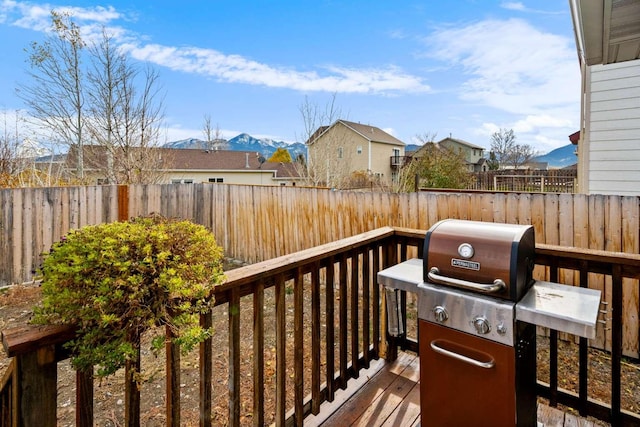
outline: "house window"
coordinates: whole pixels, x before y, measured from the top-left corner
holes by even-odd
[[[392,165],[399,166],[400,164],[400,149],[394,148],[392,150]]]
[[[357,154],[362,154],[362,146],[357,146]]]
[[[338,150],[338,158],[343,158],[343,147],[339,147]]]
[[[210,178],[209,177],[208,182],[213,183],[222,183],[224,182],[224,178]]]
[[[173,184],[179,184],[183,183],[188,184],[193,184],[194,180],[192,179],[172,179],[171,182]]]

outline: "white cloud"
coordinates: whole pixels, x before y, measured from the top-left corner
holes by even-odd
[[[543,31],[520,19],[504,20],[485,20],[465,26],[450,27],[439,30],[428,40],[431,55],[449,65],[451,72],[460,73],[463,79],[457,90],[457,96],[462,100],[485,108],[484,117],[491,113],[493,117],[489,120],[484,118],[474,132],[477,135],[487,138],[500,129],[513,129],[519,141],[544,150],[568,144],[564,136],[574,131],[579,116],[580,94],[580,72],[572,39]]]
[[[525,117],[524,119],[518,120],[511,126],[515,133],[527,133],[541,129],[550,128],[565,128],[573,126],[572,121],[561,117],[553,116],[543,114],[541,115],[530,115]]]
[[[542,14],[551,15],[555,15],[565,13],[560,11],[551,11],[539,9],[535,9],[528,7],[522,2],[511,2],[505,1],[500,4],[500,7],[504,9],[509,10],[530,13]]]
[[[500,6],[505,9],[510,10],[524,11],[527,9],[526,8],[523,3],[519,2],[503,2]]]
[[[79,26],[90,25],[106,25],[110,22],[122,18],[122,15],[111,6],[107,7],[98,6],[92,7],[82,7],[58,6],[47,3],[41,4],[35,4],[27,2],[21,2],[10,0],[3,0],[0,4],[0,21],[23,28],[44,32],[49,30],[51,26],[51,11],[54,10],[60,13],[72,15]]]
[[[285,68],[280,68],[248,59],[238,55],[227,55],[213,49],[190,47],[174,47],[155,44],[138,45],[134,44],[126,44],[121,46],[137,60],[146,61],[178,71],[200,74],[216,78],[223,82],[259,85],[305,91],[323,91],[335,93],[375,93],[428,91],[429,87],[423,83],[420,78],[406,73],[393,66],[377,69],[358,69],[333,66],[323,68],[318,71],[301,71]]]
[[[483,123],[476,131],[475,133],[481,136],[489,138],[495,133],[499,131],[502,127],[494,123]]]
[[[542,31],[519,19],[511,19],[506,21],[490,20],[478,22],[465,27],[447,28],[436,32],[428,41],[432,47],[431,54],[436,58],[446,62],[460,70],[469,77],[460,89],[459,96],[463,99],[481,103],[507,112],[521,114],[542,114],[547,108],[579,103],[580,74],[571,39]]]

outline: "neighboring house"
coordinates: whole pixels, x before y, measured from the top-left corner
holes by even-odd
[[[343,120],[338,120],[331,125],[318,128],[306,143],[308,150],[308,170],[310,179],[316,184],[322,184],[330,186],[338,186],[355,173],[361,172],[378,179],[381,184],[390,185],[397,180],[400,164],[399,159],[404,158],[405,143],[377,127]]]
[[[251,151],[239,151],[188,149],[156,148],[154,157],[156,165],[153,176],[155,183],[200,183],[204,182],[233,184],[294,186],[301,182],[294,163],[276,163],[268,162],[261,154]],[[105,184],[110,183],[106,172],[108,164],[115,163],[110,160],[104,147],[88,146],[85,149],[85,175],[99,184]],[[75,155],[70,154],[67,160],[70,170],[75,167]]]
[[[172,150],[170,162],[166,167],[165,172],[168,182],[176,183],[203,182],[237,184],[294,186],[300,182],[299,175],[293,163],[276,163],[268,162],[260,153],[245,151],[206,150],[181,149]]]
[[[578,186],[581,193],[591,194],[640,195],[640,1],[610,0],[570,0],[573,22],[582,74],[581,118],[582,128],[570,136],[572,142],[577,143],[578,163]]]
[[[455,153],[461,154],[466,163],[468,172],[480,172],[489,170],[484,157],[484,148],[456,138],[448,137],[436,143],[436,145],[442,148],[445,148]],[[416,151],[413,155],[415,157],[420,157],[422,148]]]
[[[526,163],[522,166],[522,170],[523,169],[531,171],[544,171],[549,169],[549,165],[548,162],[531,161]]]

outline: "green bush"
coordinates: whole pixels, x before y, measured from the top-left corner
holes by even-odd
[[[214,286],[223,280],[222,251],[211,232],[204,227],[187,221],[182,221],[155,216],[134,218],[130,221],[90,226],[69,232],[62,241],[55,244],[44,260],[42,270],[42,304],[35,309],[35,322],[51,324],[72,324],[77,326],[77,336],[66,345],[71,352],[73,365],[79,370],[96,366],[96,376],[104,377],[124,366],[127,360],[136,360],[140,350],[140,335],[146,331],[151,331],[153,348],[162,349],[165,329],[156,327],[168,325],[177,337],[173,339],[186,351],[211,335],[212,331],[199,326],[199,314],[211,308],[214,300],[209,297]]]

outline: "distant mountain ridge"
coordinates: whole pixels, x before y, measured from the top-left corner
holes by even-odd
[[[533,159],[533,161],[538,162],[547,162],[549,167],[554,168],[562,168],[570,166],[576,164],[578,160],[575,153],[577,148],[572,144],[568,144],[568,145],[555,149],[548,153],[544,155],[538,156]]]
[[[195,138],[190,138],[163,144],[166,148],[189,149],[244,151],[254,151],[259,153],[269,158],[278,148],[284,148],[288,150],[293,159],[299,154],[304,154],[306,157],[306,146],[301,143],[288,143],[265,138],[256,138],[246,133],[242,133],[228,140],[220,139],[213,141],[209,144],[206,141]]]

